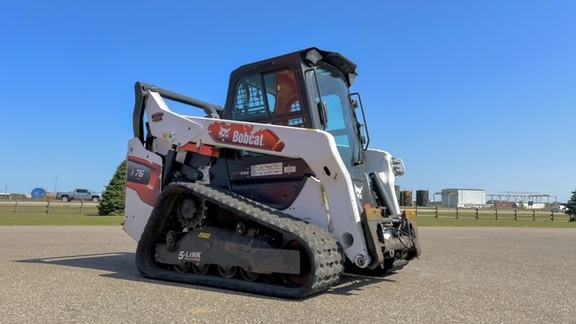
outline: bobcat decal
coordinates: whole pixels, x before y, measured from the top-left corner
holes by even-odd
[[[285,145],[275,133],[269,129],[265,129],[255,130],[253,126],[235,124],[220,122],[214,122],[208,126],[208,132],[210,136],[214,141],[219,142],[234,144],[242,146],[274,151],[280,152],[284,149]]]

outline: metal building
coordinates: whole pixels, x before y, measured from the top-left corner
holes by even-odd
[[[508,207],[508,205],[519,206],[522,208],[535,209],[540,209],[556,205],[557,203],[557,197],[552,195],[546,194],[542,194],[534,192],[517,192],[505,191],[498,194],[488,194],[490,202],[497,206],[504,206]]]
[[[461,207],[482,207],[486,206],[486,191],[481,189],[464,189],[451,188],[447,189],[441,189],[442,207],[448,207],[452,208]]]

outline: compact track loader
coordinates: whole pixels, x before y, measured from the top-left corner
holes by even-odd
[[[224,108],[140,82],[135,84],[136,100],[133,118],[134,137],[128,145],[124,230],[137,241],[136,264],[141,274],[149,278],[181,282],[285,298],[299,298],[325,290],[337,283],[343,272],[356,270],[377,275],[398,270],[420,254],[415,214],[401,211],[394,188],[395,179],[404,173],[404,163],[385,151],[368,148],[369,136],[359,94],[348,91],[357,75],[355,64],[337,53],[312,48],[243,66],[231,73],[227,100]],[[168,106],[170,101],[202,109],[203,118],[177,113]]]

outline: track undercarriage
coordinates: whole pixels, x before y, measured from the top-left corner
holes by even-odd
[[[315,225],[309,224],[271,208],[232,193],[198,183],[174,183],[165,187],[140,239],[136,253],[137,267],[143,275],[150,278],[182,282],[286,298],[298,298],[324,290],[335,284],[344,270],[344,257],[339,250],[337,241],[329,232]]]

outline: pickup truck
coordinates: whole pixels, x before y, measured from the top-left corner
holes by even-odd
[[[101,193],[86,189],[76,189],[69,192],[56,192],[56,199],[60,199],[61,201],[66,202],[73,200],[89,200],[95,202],[99,202],[101,199]]]

